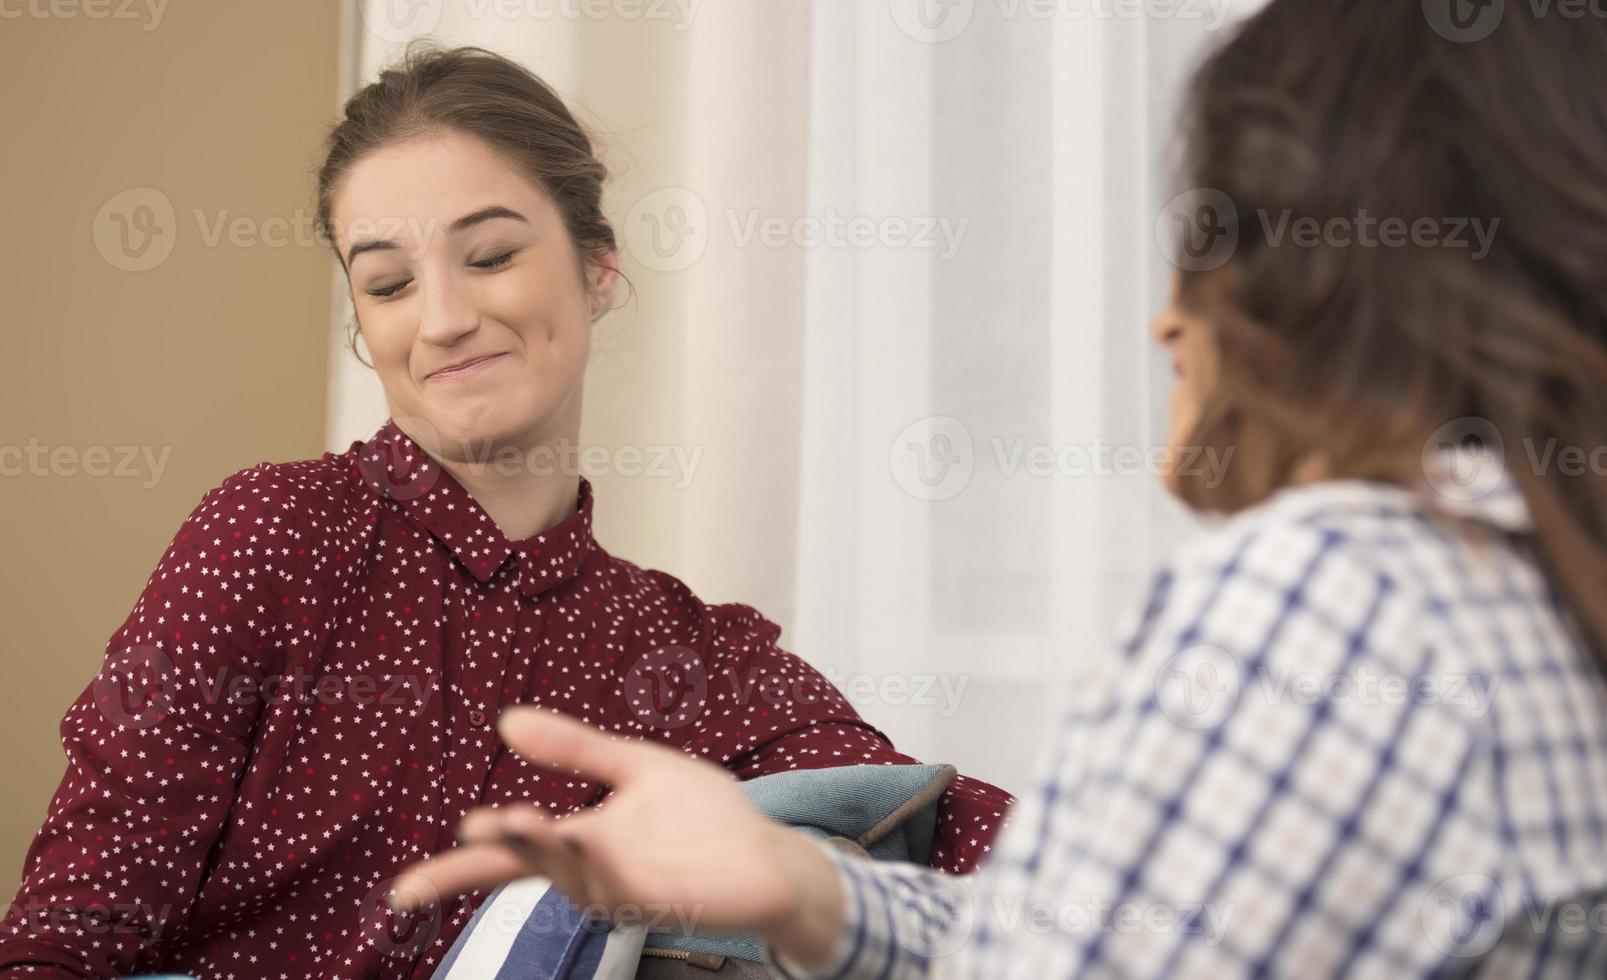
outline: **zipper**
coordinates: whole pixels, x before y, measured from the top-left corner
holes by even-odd
[[[711,971],[720,971],[728,958],[721,955],[650,947],[645,947],[640,956],[683,961],[692,966]]]

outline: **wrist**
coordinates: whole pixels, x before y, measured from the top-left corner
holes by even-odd
[[[784,957],[791,963],[805,970],[811,970],[827,963],[844,928],[845,904],[840,874],[826,844],[789,828],[777,824],[775,844],[780,864],[789,884],[791,896],[784,911],[758,932],[773,953]]]

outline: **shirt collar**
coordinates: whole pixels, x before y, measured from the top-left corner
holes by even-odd
[[[1483,523],[1508,532],[1527,533],[1534,529],[1530,512],[1520,486],[1508,471],[1499,444],[1476,447],[1459,444],[1439,448],[1425,453],[1423,462],[1426,488],[1423,492],[1434,508],[1458,517]]]
[[[543,532],[517,542],[510,541],[469,492],[389,418],[369,440],[358,448],[357,468],[365,484],[377,494],[393,502],[446,547],[479,582],[489,582],[512,555],[519,570],[519,592],[534,597],[576,576],[596,546],[592,533],[592,489],[585,477],[580,478],[576,513]]]
[[[1413,486],[1358,479],[1340,479],[1286,486],[1273,494],[1266,503],[1286,516],[1301,517],[1327,510],[1371,511],[1383,503],[1402,508],[1436,513],[1518,535],[1533,532],[1532,518],[1520,486],[1507,469],[1498,449],[1490,450],[1459,446],[1430,449],[1422,455],[1422,478]]]

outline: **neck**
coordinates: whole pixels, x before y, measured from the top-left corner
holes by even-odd
[[[1330,478],[1332,470],[1327,460],[1316,454],[1308,454],[1300,459],[1293,468],[1288,481],[1290,485],[1300,485],[1319,482]]]
[[[529,473],[521,465],[519,473],[500,471],[498,467],[442,459],[441,464],[475,499],[509,541],[521,541],[547,530],[576,514],[580,475],[559,470],[551,473]]]
[[[471,495],[509,541],[520,541],[546,531],[577,513],[580,476],[577,468],[570,464],[578,451],[579,412],[576,403],[554,424],[493,445],[480,447],[463,458],[431,452],[432,458]]]

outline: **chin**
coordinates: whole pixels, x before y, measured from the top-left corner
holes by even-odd
[[[467,404],[435,408],[426,417],[441,440],[443,450],[454,456],[460,455],[467,451],[484,452],[486,446],[523,445],[532,440],[544,427],[544,422],[553,414],[550,406],[532,404],[530,400],[503,392],[490,393]]]
[[[1180,478],[1177,470],[1180,462],[1177,446],[1169,440],[1166,444],[1165,464],[1157,475],[1162,486],[1167,493],[1174,497],[1180,497]]]

